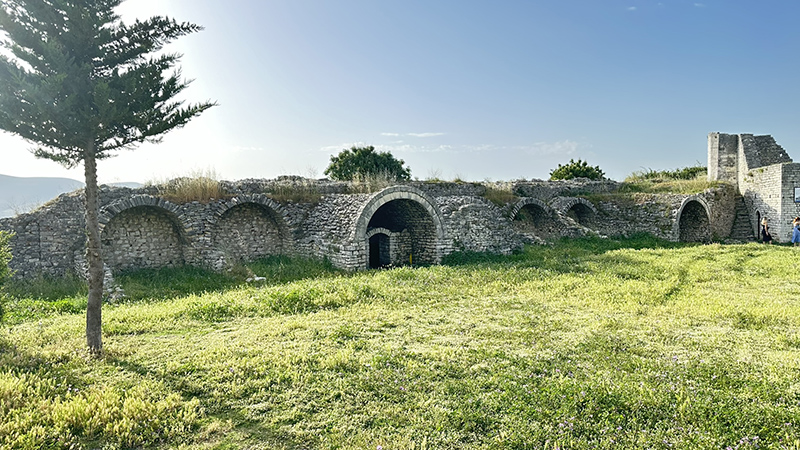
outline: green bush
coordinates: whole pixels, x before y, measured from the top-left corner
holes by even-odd
[[[375,152],[374,146],[360,147],[353,146],[350,150],[346,149],[335,156],[331,156],[331,161],[324,173],[334,180],[345,181],[353,181],[359,178],[363,179],[370,176],[379,176],[399,181],[408,181],[411,177],[411,169],[403,166],[405,161],[397,159],[388,152]]]
[[[599,166],[589,166],[586,161],[579,160],[575,161],[571,159],[568,164],[564,165],[559,164],[558,167],[550,172],[550,180],[567,180],[577,178],[587,178],[593,180],[599,180],[603,179],[604,173]]]

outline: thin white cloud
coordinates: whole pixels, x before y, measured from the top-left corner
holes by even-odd
[[[401,135],[398,133],[381,133],[382,136],[395,137],[397,137]]]
[[[407,136],[409,136],[421,138],[433,137],[445,135],[446,133],[427,132],[425,133],[407,133]]]
[[[421,145],[413,144],[402,141],[397,141],[379,144],[367,144],[363,142],[354,142],[322,147],[320,151],[325,153],[334,154],[354,146],[362,146],[373,145],[377,151],[388,152],[393,154],[408,153],[453,153],[457,154],[493,152],[511,152],[539,156],[570,155],[575,154],[579,148],[587,148],[591,146],[568,140],[554,142],[539,142],[531,145],[511,146],[506,146],[490,144],[466,145],[455,146],[446,144],[436,145]]]
[[[353,147],[364,147],[370,145],[363,142],[352,142],[348,143],[344,143],[336,145],[331,145],[322,147],[318,150],[321,152],[328,153],[335,153],[337,154],[343,150],[352,148]]]
[[[428,146],[412,145],[410,144],[399,143],[395,144],[376,145],[375,148],[379,151],[387,151],[394,154],[399,153],[430,153],[449,152],[453,151],[453,147],[450,145]]]
[[[535,143],[529,149],[529,153],[542,156],[547,155],[568,155],[576,153],[579,146],[577,142],[569,140],[564,140],[564,141],[549,143],[545,142]]]
[[[539,156],[562,155],[570,155],[576,153],[579,147],[588,147],[573,141],[567,140],[556,142],[540,142],[524,146],[501,146],[488,144],[484,145],[477,145],[465,147],[465,150],[471,152],[507,152],[524,153]]]
[[[694,3],[694,6],[697,7],[701,8],[707,6],[703,3]]]
[[[636,11],[637,9],[637,7],[633,6],[631,6],[626,9],[629,11]]]

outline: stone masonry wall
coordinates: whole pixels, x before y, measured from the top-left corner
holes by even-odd
[[[778,223],[774,223],[772,227],[777,226],[772,233],[782,242],[791,242],[792,228],[791,221],[796,217],[800,217],[800,202],[795,202],[795,188],[800,188],[800,163],[793,163],[789,164],[782,164],[782,188],[781,215]]]
[[[184,241],[179,224],[163,210],[152,206],[141,206],[125,210],[117,215],[105,226],[101,235],[104,260],[113,272],[133,269],[144,268],[174,267],[184,264]]]
[[[233,197],[201,203],[174,204],[159,197],[156,188],[131,189],[103,187],[100,193],[102,234],[108,268],[115,270],[188,264],[222,270],[236,262],[274,254],[294,254],[328,259],[337,267],[358,270],[369,266],[370,229],[385,229],[392,263],[405,263],[410,253],[415,263],[436,263],[444,256],[456,250],[510,253],[527,242],[541,242],[562,236],[599,235],[629,235],[640,231],[675,240],[680,236],[678,217],[686,195],[614,195],[620,184],[612,181],[591,182],[584,180],[563,182],[523,181],[489,184],[494,189],[510,189],[518,196],[501,207],[485,199],[488,186],[474,183],[432,183],[414,182],[371,193],[347,193],[361,188],[344,183],[287,177],[276,180],[247,180],[223,183]],[[60,196],[35,212],[0,221],[0,229],[16,232],[12,242],[12,266],[18,277],[31,277],[41,274],[58,276],[77,269],[83,259],[85,234],[81,191]],[[698,195],[708,207],[710,234],[721,239],[730,228],[733,195],[722,188]],[[528,225],[518,222],[532,212],[545,214]],[[586,216],[572,214],[580,207]]]
[[[747,208],[751,213],[751,220],[754,230],[758,228],[757,219],[767,217],[773,236],[780,241],[781,233],[774,227],[779,224],[782,206],[781,184],[782,180],[782,168],[780,164],[753,169],[745,173],[739,187]]]

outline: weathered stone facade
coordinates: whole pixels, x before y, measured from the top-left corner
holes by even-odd
[[[101,235],[107,267],[111,271],[190,264],[222,271],[237,263],[275,254],[300,255],[328,259],[337,267],[354,270],[397,265],[435,264],[454,251],[475,251],[508,254],[528,243],[543,243],[564,236],[600,235],[607,236],[647,232],[666,239],[704,242],[727,237],[731,229],[735,193],[731,184],[696,195],[673,195],[657,194],[615,195],[621,184],[611,181],[523,181],[490,184],[413,182],[389,187],[370,193],[353,193],[364,189],[347,183],[286,177],[275,180],[248,180],[221,183],[231,197],[206,203],[194,202],[178,204],[162,199],[154,187],[138,189],[103,187],[101,191]],[[43,274],[58,276],[82,268],[85,236],[81,190],[60,196],[36,211],[0,221],[0,229],[14,232],[12,267],[20,278]],[[500,205],[486,199],[488,188],[505,190],[515,195]],[[313,195],[287,200],[287,192],[299,190]]]
[[[759,223],[763,218],[767,218],[772,236],[777,242],[787,242],[791,239],[792,229],[792,219],[800,215],[800,203],[795,200],[795,188],[800,188],[800,164],[794,163],[784,149],[776,143],[772,136],[756,136],[749,134],[730,135],[716,132],[708,135],[709,180],[720,180],[732,183],[744,200],[754,235],[758,235]]]

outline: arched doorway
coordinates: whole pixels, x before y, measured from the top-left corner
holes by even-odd
[[[434,223],[429,213],[421,204],[409,199],[399,199],[390,201],[381,206],[370,218],[367,228],[369,230],[380,228],[388,230],[391,234],[379,233],[369,239],[385,239],[384,243],[386,251],[384,255],[388,254],[388,264],[397,265],[410,264],[433,264],[437,262],[436,241],[436,232]],[[392,246],[394,251],[388,252]],[[389,240],[390,235],[394,245]],[[374,238],[382,235],[386,237]]]
[[[679,233],[679,241],[684,242],[711,242],[711,233],[709,216],[708,211],[705,205],[696,199],[691,199],[685,202],[680,212],[678,223]]]
[[[372,269],[382,268],[392,265],[391,256],[390,236],[382,232],[373,234],[369,239],[369,268]]]
[[[441,213],[435,205],[432,199],[418,189],[410,186],[399,185],[386,188],[372,195],[360,208],[352,230],[352,238],[358,249],[356,263],[352,268],[369,268],[374,265],[400,265],[435,264],[440,262],[442,253],[446,252],[447,246]],[[387,237],[372,238],[377,234],[383,234]],[[371,251],[375,259],[370,261]]]

